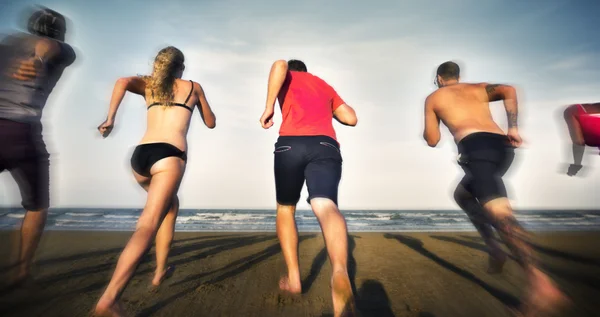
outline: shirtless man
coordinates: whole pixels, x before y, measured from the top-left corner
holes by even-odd
[[[61,14],[46,8],[41,8],[30,16],[28,22],[28,33],[17,33],[3,38],[0,44],[0,172],[9,171],[19,187],[23,207],[26,211],[21,227],[18,262],[15,268],[14,280],[9,283],[12,288],[31,280],[30,274],[33,258],[44,229],[49,205],[49,156],[42,135],[41,117],[48,97],[59,80],[64,70],[75,61],[75,53],[71,46],[65,43],[66,23],[65,19]]]
[[[592,104],[576,104],[568,106],[565,110],[563,114],[568,127],[570,136],[572,143],[572,147],[574,163],[569,166],[567,173],[570,177],[576,175],[582,167],[583,154],[586,146],[595,147],[600,148],[600,103]]]
[[[458,204],[468,215],[490,249],[490,272],[500,272],[507,257],[494,240],[492,226],[497,231],[527,275],[530,293],[523,312],[527,316],[537,310],[547,308],[563,299],[563,295],[549,278],[534,266],[531,249],[525,241],[527,234],[515,218],[501,178],[509,168],[514,157],[514,149],[522,144],[517,125],[518,107],[516,92],[512,86],[483,83],[472,84],[460,83],[460,67],[454,62],[445,62],[437,68],[436,85],[440,88],[428,96],[425,102],[425,121],[424,138],[429,146],[435,147],[440,139],[440,120],[447,126],[458,146],[458,163],[465,172],[465,176],[457,187],[454,196]],[[489,107],[489,102],[503,100],[508,118],[508,129],[507,134],[494,122]]]
[[[332,87],[320,78],[308,72],[305,64],[298,60],[278,60],[272,66],[268,82],[266,106],[260,122],[264,130],[273,127],[274,101],[279,100],[283,118],[274,152],[274,167],[277,205],[276,230],[287,267],[288,275],[280,280],[280,288],[284,291],[296,294],[302,293],[298,259],[298,235],[294,215],[304,182],[307,184],[309,195],[308,201],[321,226],[333,272],[331,280],[334,316],[352,316],[354,312],[354,301],[347,269],[348,248],[346,222],[337,205],[338,189],[342,171],[342,156],[332,123],[333,119],[347,126],[355,126],[357,122],[355,111],[343,101]]]

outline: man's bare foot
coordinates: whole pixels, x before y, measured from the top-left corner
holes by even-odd
[[[293,294],[301,294],[302,289],[300,280],[292,282],[291,282],[290,278],[286,276],[282,277],[279,282],[279,286],[282,291],[287,292]]]
[[[100,299],[95,308],[93,315],[95,317],[124,317],[125,315],[124,310],[119,301],[111,303],[108,301]]]
[[[487,272],[490,274],[498,274],[502,272],[503,271],[503,267],[507,260],[507,256],[504,252],[500,251],[493,254],[491,253],[489,254],[488,263],[488,268]]]
[[[15,290],[15,289],[34,284],[36,282],[35,281],[32,275],[28,272],[24,273],[20,273],[20,274],[15,276],[9,280],[7,285],[3,288],[2,292],[5,292]]]
[[[532,273],[533,279],[529,293],[521,311],[523,317],[530,317],[537,316],[541,313],[547,314],[554,313],[560,309],[568,305],[570,301],[567,296],[563,294],[553,282],[545,274],[538,270],[534,269],[534,272]]]
[[[152,289],[155,290],[161,285],[163,281],[169,278],[173,275],[175,268],[172,266],[168,266],[167,269],[160,273],[155,273],[154,277],[151,283],[152,285]]]
[[[334,309],[334,317],[343,316],[355,316],[356,312],[353,293],[352,294],[352,289],[348,275],[347,271],[339,271],[333,273],[331,282],[333,303]]]

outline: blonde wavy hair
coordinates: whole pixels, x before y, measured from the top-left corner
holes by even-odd
[[[178,74],[184,67],[184,55],[180,50],[172,46],[161,49],[154,60],[152,76],[144,76],[147,84],[146,88],[150,93],[154,102],[160,102],[167,106],[171,106],[173,98],[173,87]]]

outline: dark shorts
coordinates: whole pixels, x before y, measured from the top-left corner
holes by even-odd
[[[469,135],[462,139],[458,144],[459,157],[458,162],[461,167],[465,171],[465,175],[460,184],[477,199],[482,204],[494,199],[503,197],[507,197],[506,189],[501,177],[507,172],[514,158],[514,148],[505,135],[483,132],[478,132]]]
[[[0,119],[0,172],[8,170],[17,183],[21,194],[22,202],[22,206],[29,211],[40,211],[49,207],[49,155],[42,137],[42,128],[41,123],[22,123],[4,119]]]
[[[302,188],[305,180],[309,193],[308,202],[314,198],[329,198],[337,205],[338,189],[342,171],[342,159],[338,142],[328,136],[280,136],[275,146],[274,157],[274,166],[277,202],[282,205],[296,205],[300,198]]]

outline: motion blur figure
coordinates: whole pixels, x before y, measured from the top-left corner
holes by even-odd
[[[9,286],[16,287],[31,279],[31,269],[33,258],[44,229],[49,205],[49,157],[42,135],[41,117],[48,98],[66,68],[75,61],[75,51],[65,42],[66,26],[65,18],[60,14],[47,8],[41,8],[29,16],[27,25],[29,33],[15,33],[2,39],[0,46],[0,172],[9,171],[19,187],[23,207],[26,211],[22,224],[17,262],[13,267],[16,272]]]
[[[174,271],[166,265],[174,233],[176,219],[179,208],[178,190],[185,171],[187,159],[187,134],[194,109],[198,108],[201,117],[208,128],[213,129],[216,124],[216,118],[206,98],[205,92],[199,83],[181,79],[185,67],[183,53],[177,48],[170,46],[160,50],[154,61],[152,74],[148,76],[138,76],[121,78],[116,82],[111,99],[107,119],[97,128],[103,137],[107,137],[114,127],[117,111],[127,91],[141,96],[146,100],[147,116],[147,129],[140,143],[135,149],[131,159],[132,174],[138,183],[148,194],[146,204],[138,220],[135,231],[119,257],[114,273],[107,287],[95,307],[95,316],[122,316],[124,311],[120,304],[119,299],[126,286],[131,279],[142,257],[149,249],[154,238],[157,267],[151,284],[154,289]]]
[[[569,166],[567,173],[570,176],[574,176],[581,170],[584,152],[586,146],[600,148],[600,103],[592,104],[576,104],[568,106],[563,113],[569,132],[572,143],[572,148],[574,163]]]
[[[518,106],[516,90],[509,85],[482,83],[460,83],[460,67],[455,62],[445,62],[438,67],[435,83],[439,88],[427,97],[425,103],[425,122],[424,137],[430,147],[435,147],[440,139],[440,120],[446,125],[453,136],[458,148],[458,163],[466,173],[455,191],[454,197],[457,203],[467,214],[490,250],[489,273],[500,273],[507,257],[495,240],[493,231],[493,227],[514,256],[516,261],[525,271],[529,285],[528,297],[521,312],[526,316],[532,316],[544,309],[551,309],[564,302],[565,298],[550,278],[536,267],[531,249],[526,240],[529,234],[522,227],[514,216],[502,178],[512,164],[514,157],[514,148],[518,148],[522,142],[518,128]],[[505,133],[494,121],[488,103],[503,100],[508,119],[508,129]]]

